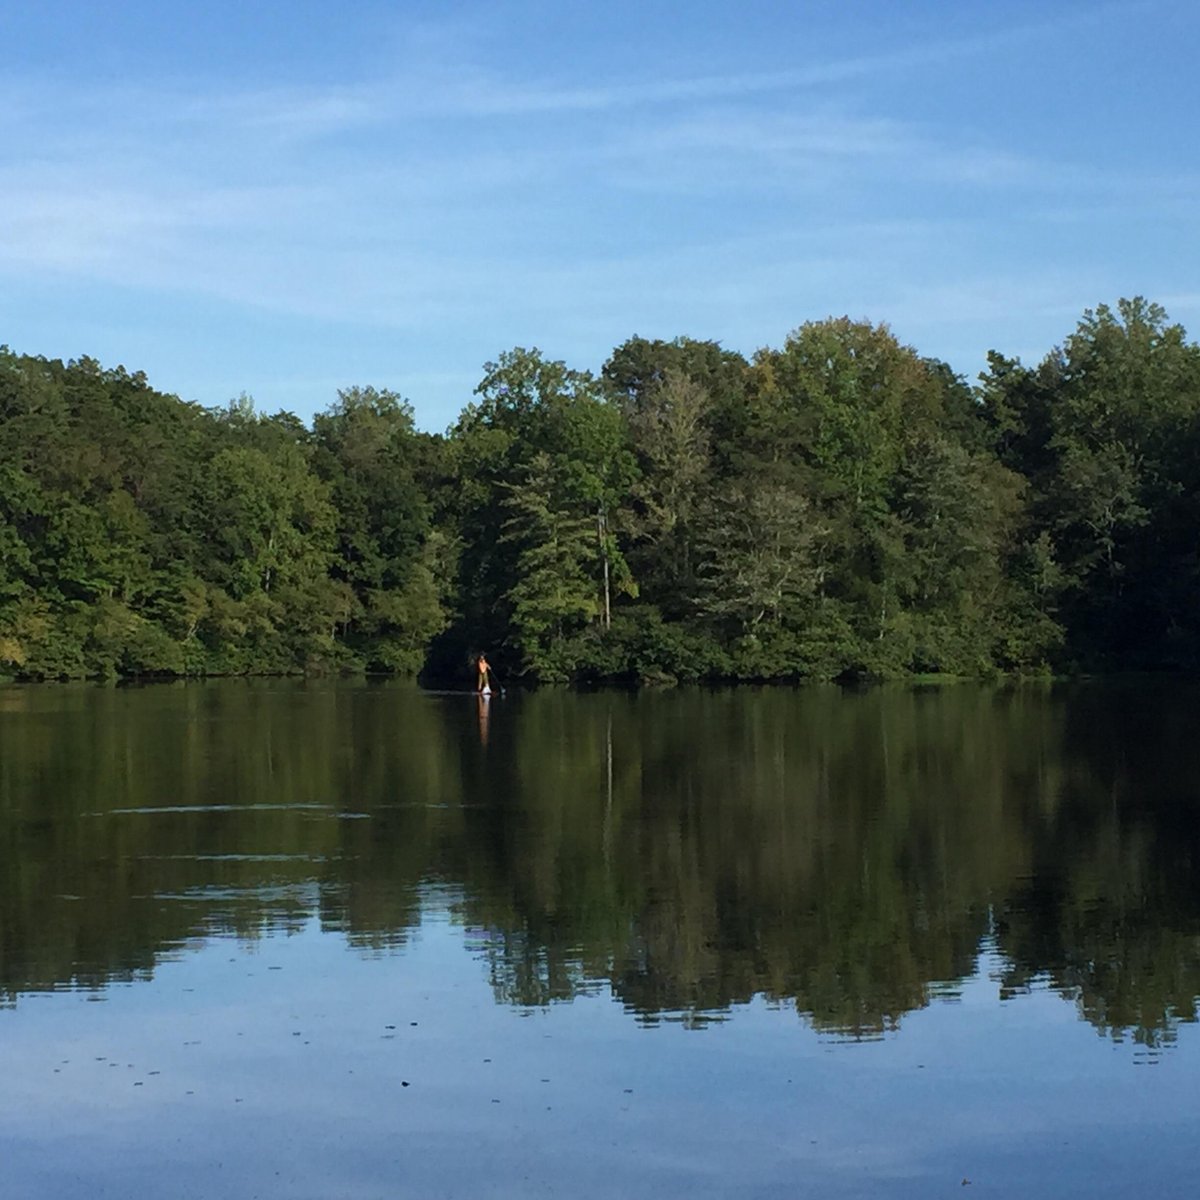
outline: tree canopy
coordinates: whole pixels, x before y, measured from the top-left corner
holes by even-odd
[[[387,388],[346,387],[309,427],[290,413],[260,414],[249,396],[210,410],[153,389],[143,375],[83,358],[67,363],[0,350],[0,674],[27,679],[367,670],[464,677],[472,655],[485,648],[503,674],[533,681],[779,680],[1122,669],[1194,669],[1200,662],[1200,555],[1195,540],[1200,490],[1200,350],[1159,306],[1139,298],[1087,311],[1061,345],[1032,367],[995,351],[975,386],[898,340],[886,326],[842,317],[810,322],[748,359],[711,341],[629,338],[595,372],[573,368],[534,349],[513,348],[486,365],[474,398],[444,436],[419,432],[411,404]]]

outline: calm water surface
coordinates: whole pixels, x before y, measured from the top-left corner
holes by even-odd
[[[1162,682],[1051,688],[621,694],[431,695],[403,685],[229,682],[107,690],[87,687],[0,688],[0,1195],[6,1200],[111,1197],[1193,1197],[1200,1189],[1200,735],[1200,688]]]

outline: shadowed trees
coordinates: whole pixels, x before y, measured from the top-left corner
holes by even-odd
[[[374,670],[466,682],[472,656],[486,647],[502,676],[537,681],[791,680],[1200,666],[1200,554],[1194,542],[1200,491],[1200,351],[1158,306],[1137,298],[1087,312],[1061,346],[1032,368],[996,353],[975,389],[877,324],[842,317],[810,322],[749,360],[710,341],[628,339],[595,375],[520,347],[487,364],[474,398],[445,436],[418,432],[411,404],[386,389],[348,387],[308,428],[290,413],[261,416],[248,396],[209,411],[154,390],[140,373],[0,353],[0,671],[17,678]]]

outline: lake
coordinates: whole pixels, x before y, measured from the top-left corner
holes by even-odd
[[[1200,1187],[1200,687],[1162,680],[1047,686],[566,693],[432,694],[401,683],[241,681],[111,687],[0,687],[0,1194],[7,1200],[113,1197],[1192,1197]]]

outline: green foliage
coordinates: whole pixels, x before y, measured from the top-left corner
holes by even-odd
[[[1085,313],[1075,332],[1033,374],[995,356],[983,390],[985,408],[1002,454],[1032,485],[1030,532],[1054,564],[1055,605],[1061,619],[1066,662],[1091,667],[1197,666],[1193,595],[1200,580],[1192,547],[1199,473],[1196,452],[1200,430],[1200,351],[1159,307],[1139,298]]]
[[[439,674],[462,682],[473,654],[488,647],[500,673],[535,680],[817,679],[1137,667],[1200,667],[1200,549],[1200,352],[1158,306],[1136,299],[1085,313],[1075,332],[1033,369],[994,353],[977,389],[896,339],[886,327],[843,317],[807,323],[750,362],[710,341],[631,339],[615,349],[598,377],[519,347],[486,364],[475,398],[445,438],[418,432],[409,403],[387,389],[348,387],[308,430],[293,414],[260,415],[248,395],[209,411],[154,390],[140,373],[0,353],[0,673],[24,678],[354,670]]]
[[[337,403],[314,419],[315,471],[327,482],[335,511],[336,547],[331,573],[339,583],[334,606],[337,632],[347,651],[370,669],[415,674],[422,667],[429,642],[444,628],[451,569],[443,552],[447,539],[433,527],[430,493],[436,457],[433,440],[416,433],[411,406],[393,393],[368,387],[340,390]]]
[[[594,561],[598,553],[596,533],[588,516],[574,515],[560,495],[568,487],[555,478],[554,462],[546,452],[539,452],[531,463],[529,476],[523,483],[507,485],[500,545],[514,553],[515,579],[505,598],[511,607],[512,644],[527,665],[544,678],[564,677],[564,657],[554,653],[555,645],[596,617],[599,602],[592,578]]]

